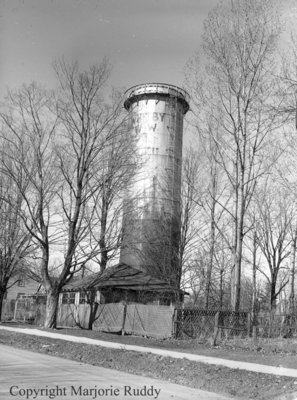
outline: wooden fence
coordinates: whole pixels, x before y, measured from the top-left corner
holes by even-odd
[[[125,322],[124,327],[124,331],[130,334],[163,338],[168,338],[173,336],[173,328],[174,308],[169,306],[153,305],[135,304],[127,305]]]
[[[264,314],[258,316],[256,326],[252,330],[250,313],[246,312],[235,313],[231,311],[178,308],[148,304],[130,304],[116,303],[89,305],[91,304],[64,304],[60,303],[57,318],[57,326],[64,327],[90,329],[107,332],[122,333],[160,338],[195,339],[203,341],[210,340],[214,343],[221,339],[227,339],[235,337],[246,337],[251,336],[252,332],[256,332],[256,336],[265,338],[280,337],[297,337],[297,316]],[[45,323],[45,304],[31,299],[20,299],[18,300],[4,301],[2,311],[2,320],[12,320],[26,322],[41,326]]]
[[[94,330],[109,332],[120,332],[125,333],[125,311],[127,306],[121,303],[110,303],[108,304],[99,304],[94,319],[92,327],[93,331]]]
[[[78,327],[84,329],[88,329],[89,324],[90,312],[90,306],[87,304],[60,304],[59,307],[57,317],[57,326],[62,327],[72,327],[70,328]]]
[[[97,304],[95,312],[91,317],[91,306],[86,303],[84,304],[59,304],[57,319],[57,327],[64,327],[88,329],[90,325],[90,318],[92,319],[91,324],[93,330],[118,333],[122,333],[163,338],[173,337],[173,324],[174,308],[169,306],[134,304],[113,303],[105,304]],[[35,302],[29,299],[6,303],[3,307],[5,311],[3,320],[13,320],[32,323],[36,325],[43,325],[45,317],[45,304]]]
[[[129,334],[162,338],[172,337],[173,333],[173,324],[174,308],[167,306],[135,304],[112,303],[106,304],[98,304],[95,316],[92,322],[92,329],[100,331],[118,333],[120,332]],[[90,307],[87,303],[76,306],[72,304],[66,304],[61,306],[58,315],[58,325],[66,327],[74,327],[76,326],[87,329],[88,327],[90,315]]]

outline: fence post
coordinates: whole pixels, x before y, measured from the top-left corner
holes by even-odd
[[[253,340],[254,344],[258,343],[257,342],[258,330],[258,323],[259,325],[258,319],[258,315],[254,309],[251,314],[251,336]]]
[[[124,335],[125,333],[125,326],[127,311],[127,303],[124,304],[123,317],[123,321],[122,325],[121,334]]]
[[[251,317],[251,313],[249,312],[247,316],[247,325],[248,337],[251,337],[251,322],[252,318]]]
[[[80,293],[78,290],[75,294],[74,305],[74,311],[73,316],[75,324],[76,325],[80,326],[81,324],[79,310],[79,305]]]
[[[63,305],[63,292],[61,293],[59,293],[58,305],[57,314],[57,326],[62,325],[61,323],[62,319],[62,315],[63,309],[62,311]]]
[[[177,310],[178,309],[174,308],[172,322],[172,334],[173,338],[177,339]]]
[[[14,311],[14,315],[13,320],[16,320],[16,316],[18,303],[18,300],[16,300],[15,303]]]
[[[219,329],[219,323],[220,311],[218,311],[217,313],[216,311],[215,317],[215,321],[214,332],[212,340],[212,346],[215,346],[219,331],[220,327]]]
[[[7,308],[6,304],[7,304],[6,300],[3,299],[1,313],[0,313],[2,317],[2,321],[3,320],[5,319],[4,314],[5,316],[5,311]]]

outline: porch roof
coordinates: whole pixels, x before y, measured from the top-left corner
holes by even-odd
[[[66,285],[62,291],[99,290],[98,289],[114,288],[132,290],[144,290],[155,291],[178,292],[182,293],[183,291],[175,288],[165,281],[154,277],[143,271],[122,263],[106,269],[104,272],[94,274],[79,280],[75,280]]]

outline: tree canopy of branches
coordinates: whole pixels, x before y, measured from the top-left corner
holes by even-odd
[[[128,153],[127,135],[123,135],[124,128],[118,96],[108,104],[105,91],[111,68],[106,60],[82,72],[77,63],[68,64],[62,59],[54,64],[59,86],[56,92],[49,92],[34,83],[28,86],[24,86],[18,91],[9,93],[6,109],[1,114],[7,154],[16,166],[12,169],[8,163],[2,163],[3,172],[15,183],[24,204],[20,212],[23,223],[38,247],[39,271],[47,296],[45,327],[55,327],[59,294],[66,283],[89,262],[95,260],[101,265],[101,269],[105,268],[111,251],[115,251],[120,242],[120,232],[115,207],[119,207],[119,197],[132,162],[131,157]]]
[[[212,141],[212,153],[215,162],[223,174],[222,181],[226,184],[225,197],[221,197],[220,207],[229,217],[232,228],[227,232],[220,231],[233,255],[231,297],[232,308],[237,311],[240,306],[240,294],[243,241],[246,229],[246,213],[255,188],[266,168],[264,152],[267,139],[278,126],[277,114],[272,112],[271,103],[274,96],[273,74],[274,58],[279,32],[276,21],[275,10],[271,1],[245,0],[222,2],[209,15],[205,22],[204,29],[202,56],[197,56],[188,64],[188,74],[193,101],[196,124],[200,132],[205,132],[204,136],[211,135]]]
[[[9,288],[18,282],[21,276],[28,272],[28,263],[34,252],[32,245],[31,236],[25,228],[22,220],[19,214],[23,201],[13,181],[4,174],[0,176],[0,218],[1,222],[0,241],[0,322],[4,296]]]
[[[257,233],[257,241],[268,267],[268,272],[265,271],[265,268],[259,268],[260,272],[266,277],[270,290],[270,307],[273,311],[276,307],[276,300],[279,294],[288,282],[288,276],[284,262],[290,256],[291,246],[291,228],[295,217],[294,208],[294,203],[292,203],[284,190],[278,192],[276,183],[271,182],[266,182],[266,185],[263,185],[262,193],[258,193],[256,200],[258,210],[256,227]],[[278,283],[278,277],[282,279]],[[286,273],[281,274],[282,271]]]

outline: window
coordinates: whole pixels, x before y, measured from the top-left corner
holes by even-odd
[[[79,297],[79,304],[86,304],[88,301],[88,296],[87,292],[80,292]]]
[[[75,292],[70,292],[69,295],[69,304],[74,304],[75,302]]]
[[[62,298],[62,304],[67,304],[68,302],[68,293],[63,293]]]
[[[62,304],[74,304],[75,302],[75,292],[65,292],[67,293],[63,293],[62,300]]]
[[[24,287],[25,285],[25,280],[22,278],[21,277],[18,281],[18,287]]]

